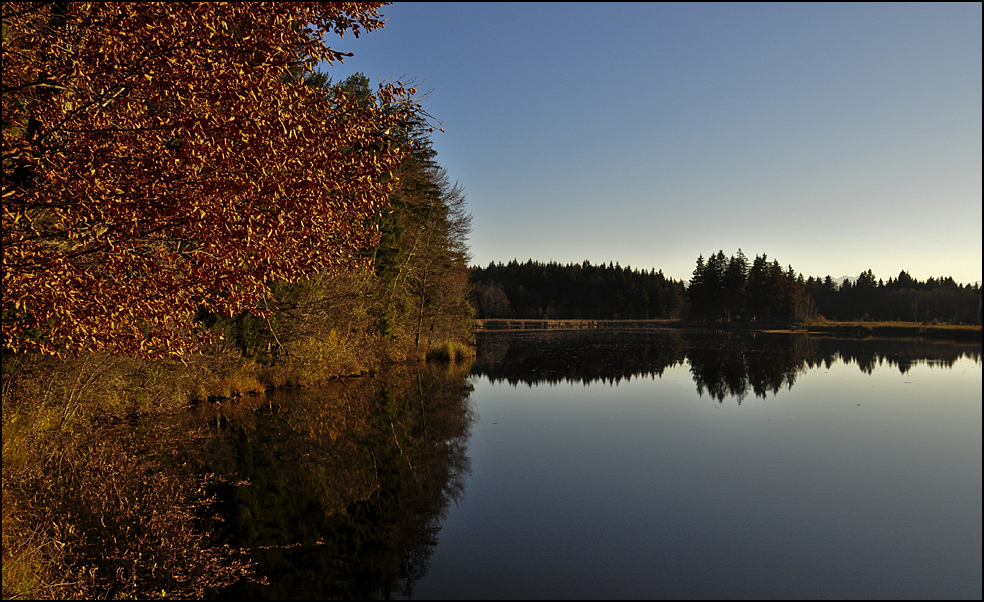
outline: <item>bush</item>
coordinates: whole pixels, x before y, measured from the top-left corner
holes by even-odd
[[[461,362],[475,357],[475,352],[473,348],[457,342],[445,341],[434,347],[427,353],[426,358],[430,360],[449,362]]]

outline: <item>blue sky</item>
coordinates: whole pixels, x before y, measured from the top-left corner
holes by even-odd
[[[617,262],[639,268],[654,267],[675,278],[688,279],[700,254],[741,249],[750,257],[763,253],[808,275],[854,276],[869,268],[885,279],[905,269],[918,279],[945,274],[965,283],[982,279],[982,4],[934,5],[399,4],[383,7],[386,28],[358,38],[331,39],[331,46],[356,55],[326,70],[336,80],[360,70],[374,81],[416,80],[426,110],[444,125],[433,137],[439,161],[464,188],[474,220],[470,242],[474,264],[512,260]]]

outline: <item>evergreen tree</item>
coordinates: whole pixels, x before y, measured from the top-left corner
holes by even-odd
[[[745,307],[745,297],[748,274],[748,261],[740,248],[736,255],[730,258],[724,277],[725,319],[729,321],[742,318]]]

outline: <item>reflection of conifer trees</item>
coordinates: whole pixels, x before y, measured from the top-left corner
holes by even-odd
[[[747,394],[748,388],[747,372],[743,350],[739,348],[733,348],[722,347],[714,349],[689,350],[688,357],[691,373],[697,386],[697,391],[701,396],[706,391],[710,396],[720,401],[729,395],[736,396],[740,402]]]
[[[486,332],[480,334],[478,358],[472,372],[487,377],[493,382],[525,383],[530,385],[544,383],[555,384],[565,381],[588,383],[595,381],[614,383],[637,376],[661,376],[665,369],[687,361],[698,392],[720,401],[732,396],[740,403],[751,393],[760,398],[792,387],[801,373],[820,367],[829,368],[839,362],[857,365],[860,370],[869,374],[879,365],[896,366],[903,373],[921,363],[950,368],[960,358],[966,357],[981,362],[981,346],[925,339],[850,339],[811,337],[803,334],[683,331],[632,331]]]
[[[700,396],[706,391],[713,398],[721,401],[730,396],[735,397],[739,403],[752,391],[758,397],[764,397],[769,393],[776,394],[783,388],[791,388],[798,374],[806,368],[806,359],[809,354],[809,341],[805,337],[737,336],[731,333],[715,340],[704,337],[694,342],[687,352],[687,359]]]
[[[903,375],[914,366],[922,364],[950,368],[960,359],[966,357],[977,362],[981,361],[981,345],[958,344],[926,339],[899,339],[865,340],[830,338],[816,338],[814,344],[817,348],[816,354],[838,359],[848,364],[856,364],[863,372],[871,373],[877,365],[896,366]]]
[[[549,332],[497,333],[493,332],[479,333],[477,358],[472,373],[486,376],[493,382],[506,381],[513,385],[523,382],[529,385],[543,383],[556,384],[566,381],[589,383],[597,380],[614,384],[624,379],[641,376],[660,377],[665,369],[683,362],[682,341],[676,331],[553,331]]]
[[[269,598],[369,598],[412,595],[413,586],[428,571],[429,561],[448,503],[461,497],[468,466],[466,443],[473,418],[468,403],[467,367],[456,369],[430,365],[420,368],[399,368],[329,393],[304,390],[272,404],[270,409],[251,416],[252,423],[237,424],[217,442],[213,462],[249,485],[227,486],[219,494],[225,505],[230,543],[250,549],[259,576],[268,576],[270,586],[240,584],[227,594]]]

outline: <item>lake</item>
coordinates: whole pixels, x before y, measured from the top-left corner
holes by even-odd
[[[791,334],[665,331],[479,332],[477,359],[470,369],[427,365],[346,385],[342,392],[303,392],[305,401],[286,397],[251,418],[256,424],[226,430],[228,468],[250,482],[223,492],[235,542],[248,548],[270,585],[241,585],[228,593],[253,597],[579,598],[982,597],[982,346],[919,339],[853,340]]]

